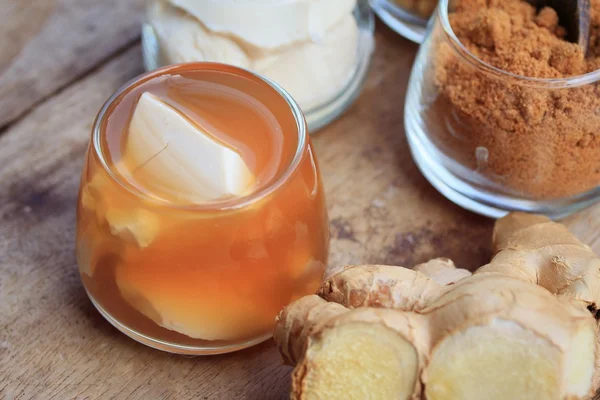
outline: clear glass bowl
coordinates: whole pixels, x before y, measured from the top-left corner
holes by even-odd
[[[141,76],[119,89],[103,106],[94,123],[91,140],[82,174],[77,210],[76,246],[79,269],[83,284],[92,302],[105,318],[123,333],[146,345],[169,352],[195,355],[225,353],[251,346],[271,337],[276,315],[285,305],[298,298],[316,292],[324,275],[329,246],[328,218],[323,188],[318,167],[301,109],[281,87],[265,78],[235,67],[212,63],[189,63],[165,67]],[[175,79],[185,74],[188,83],[194,76],[205,76],[207,71],[235,77],[237,91],[261,87],[260,102],[276,107],[271,110],[279,124],[279,131],[293,141],[280,172],[249,195],[198,204],[174,203],[142,191],[121,174],[124,123],[130,120],[131,109],[143,91],[165,91],[165,84],[172,90]],[[196,86],[188,84],[185,95],[192,99],[199,93]],[[215,93],[223,93],[223,87],[216,85]]]
[[[294,88],[286,87],[285,82],[278,81],[276,77],[270,76],[269,72],[257,71],[263,75],[280,83],[299,103],[305,116],[310,133],[314,133],[343,114],[356,98],[362,89],[369,67],[374,47],[374,17],[367,0],[358,0],[353,14],[358,30],[352,65],[341,75],[347,76],[335,91],[316,102],[312,102],[308,105],[303,103],[302,99],[294,94]],[[148,0],[146,18],[142,28],[142,42],[144,63],[146,70],[152,70],[171,63],[163,50],[164,42],[161,38],[160,29],[157,28],[158,15],[156,11],[157,7],[173,7],[167,0]],[[201,60],[190,54],[181,54],[181,59],[176,62],[195,61],[205,61],[224,62],[240,67],[253,69],[234,59],[226,60],[221,59],[222,54],[218,51],[208,56],[205,51]],[[180,13],[181,18],[192,19],[190,15],[177,8],[176,12]],[[325,69],[330,69],[336,63],[335,59],[329,59]],[[273,3],[277,6],[295,1],[281,0]],[[290,71],[290,75],[294,75],[293,69],[296,64],[292,65],[286,65],[286,69]],[[323,38],[315,36],[313,43],[320,45]],[[306,74],[312,67],[303,67],[302,71]],[[321,57],[323,62],[327,59],[328,55]],[[317,85],[312,90],[319,91]],[[252,47],[247,53],[252,54]],[[310,81],[305,83],[310,86]],[[267,64],[272,60],[267,60]]]
[[[374,11],[385,24],[402,36],[418,44],[422,43],[425,37],[428,19],[400,6],[396,0],[369,0]],[[427,2],[432,0],[423,0]]]
[[[554,218],[560,218],[586,207],[600,199],[600,147],[594,143],[600,120],[600,112],[595,107],[585,106],[588,99],[597,98],[599,91],[600,71],[562,79],[544,79],[519,76],[494,67],[477,58],[462,45],[452,30],[448,17],[448,0],[441,0],[425,40],[418,53],[410,79],[405,108],[405,130],[414,159],[425,177],[445,196],[462,207],[490,217],[499,217],[514,210],[544,214]],[[567,104],[570,99],[580,99],[581,107],[572,107]],[[520,123],[519,131],[514,130],[514,120]]]

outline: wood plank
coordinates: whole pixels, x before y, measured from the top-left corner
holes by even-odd
[[[283,366],[272,341],[242,352],[222,356],[188,358],[155,351],[137,343],[116,331],[95,310],[87,298],[79,279],[74,257],[75,205],[80,171],[93,117],[105,99],[122,83],[141,71],[139,48],[135,47],[37,107],[24,119],[13,126],[0,139],[0,323],[0,398],[15,399],[251,399],[287,399],[290,368]],[[416,47],[379,25],[377,36],[377,50],[368,82],[358,101],[345,116],[314,137],[314,141],[325,182],[330,212],[332,232],[330,271],[347,263],[383,262],[409,266],[436,256],[450,256],[461,266],[473,269],[489,260],[492,221],[459,209],[441,196],[423,179],[411,159],[403,130],[403,99]],[[590,217],[600,222],[600,205],[568,220],[574,231],[600,251],[596,225],[584,222]]]
[[[141,11],[143,0],[17,0],[0,0],[2,19],[0,26],[0,115],[0,128],[27,112],[29,108],[94,68],[97,64],[124,48],[130,46],[139,36]]]

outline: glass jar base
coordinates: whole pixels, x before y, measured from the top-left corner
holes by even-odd
[[[478,214],[493,218],[500,218],[512,211],[519,211],[546,215],[552,219],[560,219],[586,208],[600,201],[600,190],[593,190],[584,194],[567,198],[543,201],[530,200],[491,192],[476,186],[461,178],[444,166],[444,160],[432,143],[425,139],[426,135],[422,130],[415,118],[412,118],[408,106],[405,121],[406,134],[413,159],[421,172],[433,187],[448,199],[461,207]]]
[[[130,328],[116,319],[99,304],[89,292],[87,292],[88,296],[95,307],[104,318],[113,326],[123,333],[136,341],[152,348],[175,354],[188,355],[194,356],[199,355],[214,355],[234,352],[251,347],[270,339],[272,335],[268,334],[248,340],[247,339],[237,342],[220,342],[219,345],[211,345],[212,342],[206,341],[207,345],[197,346],[183,345],[156,339]]]
[[[371,0],[371,7],[381,20],[390,28],[402,36],[415,43],[420,44],[423,42],[426,31],[426,21],[412,15],[406,11],[394,4],[389,0]]]

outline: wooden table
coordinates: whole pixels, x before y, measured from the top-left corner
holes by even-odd
[[[103,101],[124,82],[142,72],[139,37],[142,0],[0,0],[0,235],[0,399],[282,399],[287,398],[290,368],[283,366],[272,342],[230,355],[188,358],[152,350],[122,335],[96,312],[82,288],[74,259],[75,204],[82,164],[92,121]],[[313,137],[327,190],[332,232],[331,269],[350,263],[387,263],[409,266],[436,256],[448,256],[461,266],[473,269],[489,260],[492,221],[464,211],[443,198],[424,180],[411,159],[403,130],[403,104],[409,73],[417,47],[377,24],[377,47],[370,75],[362,94],[346,115]],[[599,253],[600,204],[566,220],[567,225]]]

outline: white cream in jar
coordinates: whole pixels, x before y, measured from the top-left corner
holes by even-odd
[[[356,74],[360,59],[359,40],[360,30],[353,12],[358,0],[157,0],[149,7],[148,24],[152,27],[159,48],[158,63],[162,65],[194,61],[211,61],[229,64],[252,70],[273,80],[289,92],[306,112],[323,105],[342,92]],[[369,56],[372,46],[372,36],[369,37]]]

